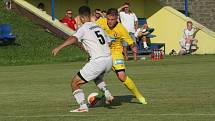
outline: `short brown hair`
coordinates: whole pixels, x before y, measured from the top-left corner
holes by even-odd
[[[190,24],[188,23],[193,24],[192,21],[187,21],[187,24]]]
[[[126,5],[130,6],[130,3],[126,2],[122,5]]]
[[[118,10],[115,8],[110,8],[109,10],[108,8],[107,15],[119,16],[118,15]]]

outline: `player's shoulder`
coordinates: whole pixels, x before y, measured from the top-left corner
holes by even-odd
[[[86,28],[84,29],[88,28],[94,24],[93,22],[87,22],[83,24],[80,28]]]
[[[84,24],[83,24],[80,29],[83,31],[92,30],[99,29],[103,30],[99,25],[93,22],[88,22]]]
[[[125,28],[122,23],[119,22],[116,26],[115,28],[121,30],[119,31],[124,31],[125,29]]]
[[[107,19],[105,18],[100,18],[95,22],[98,24],[105,24],[107,21]]]

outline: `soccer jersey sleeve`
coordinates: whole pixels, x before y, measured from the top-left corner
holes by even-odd
[[[120,24],[120,32],[122,39],[128,43],[129,45],[133,44],[133,41],[128,32],[122,24]]]
[[[72,35],[75,36],[78,40],[80,43],[83,38],[85,32],[84,27],[83,25],[82,27],[78,29],[76,33]]]
[[[104,29],[104,25],[107,24],[106,19],[107,18],[101,18],[97,20],[96,23],[96,24],[100,26]]]

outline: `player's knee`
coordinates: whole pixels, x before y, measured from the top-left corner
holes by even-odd
[[[118,75],[118,79],[123,82],[126,80],[126,75],[123,73],[119,73]]]
[[[74,77],[72,81],[71,82],[71,86],[73,90],[79,89],[82,84],[83,84],[85,83],[81,80],[75,77],[75,79]]]

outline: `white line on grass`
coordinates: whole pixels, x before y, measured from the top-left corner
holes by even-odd
[[[107,116],[121,116],[123,115],[125,118],[125,116],[129,117],[134,116],[215,116],[215,114],[200,114],[190,113],[186,114],[176,113],[170,114],[172,113],[168,114],[120,114],[118,113],[119,114],[105,113],[97,113],[96,115],[90,114],[84,113],[86,114],[76,113],[78,114],[73,113],[72,112],[70,116],[69,114],[67,115],[31,115],[27,116],[29,115],[24,116],[18,115],[20,116],[0,116],[0,117],[11,118],[44,118],[59,117],[92,117],[101,116],[101,114],[104,114],[105,116],[109,115]]]

